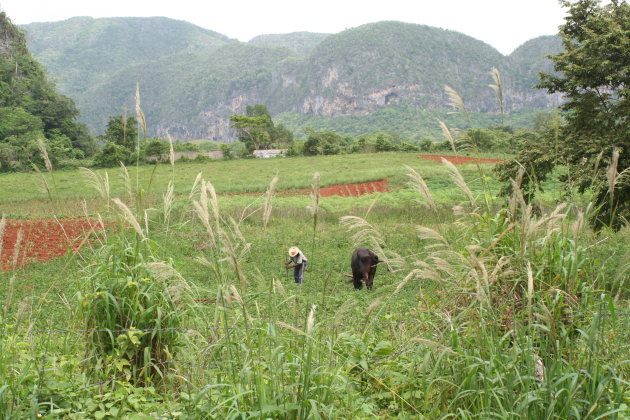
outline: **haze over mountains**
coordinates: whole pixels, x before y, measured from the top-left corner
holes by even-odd
[[[244,113],[246,105],[265,104],[275,118],[299,132],[305,125],[337,127],[340,120],[349,121],[357,118],[372,122],[363,128],[347,123],[345,135],[363,129],[394,129],[406,119],[417,119],[418,113],[445,112],[447,100],[444,94],[444,84],[457,90],[471,111],[496,115],[498,107],[494,93],[488,86],[493,81],[490,75],[491,67],[499,68],[503,80],[507,111],[546,109],[555,105],[556,99],[532,88],[537,82],[537,72],[551,70],[551,63],[543,56],[558,52],[562,47],[558,37],[549,36],[532,39],[506,57],[487,44],[460,33],[421,25],[396,22],[378,22],[332,34],[300,32],[281,35],[260,35],[245,44],[186,22],[163,18],[100,18],[77,17],[66,21],[23,25],[30,51],[48,70],[60,92],[73,98],[81,112],[80,120],[88,124],[93,133],[102,133],[109,116],[122,114],[125,107],[133,113],[136,81],[140,84],[143,110],[151,133],[163,135],[167,132],[181,139],[206,138],[225,141],[234,137],[228,123],[230,114]],[[371,118],[386,113],[388,118]]]

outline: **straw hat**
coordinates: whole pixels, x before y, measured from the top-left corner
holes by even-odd
[[[295,257],[300,251],[298,247],[297,246],[294,246],[290,247],[288,252],[290,257]]]

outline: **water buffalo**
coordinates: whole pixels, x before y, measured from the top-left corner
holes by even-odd
[[[352,279],[355,289],[361,289],[364,281],[368,290],[372,289],[373,282],[376,272],[377,264],[380,262],[378,257],[372,250],[365,248],[357,248],[353,253],[351,259]]]

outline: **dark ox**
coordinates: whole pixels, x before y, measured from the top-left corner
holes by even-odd
[[[372,250],[365,248],[356,248],[351,257],[352,281],[355,289],[361,289],[364,281],[368,290],[372,289],[373,282],[376,272],[377,264],[380,262],[378,257]]]

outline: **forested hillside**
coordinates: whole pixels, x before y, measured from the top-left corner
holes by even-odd
[[[390,116],[388,126],[379,126],[381,118],[372,119],[378,130],[403,125],[409,113],[405,106],[434,111],[446,109],[445,84],[457,90],[472,112],[495,114],[499,111],[494,92],[489,87],[492,67],[499,69],[503,80],[507,111],[550,108],[558,101],[542,92],[532,90],[538,71],[549,68],[543,56],[557,51],[558,43],[552,36],[533,40],[516,50],[513,56],[504,56],[491,46],[460,33],[421,25],[390,22],[368,24],[331,35],[300,32],[291,34],[259,36],[244,44],[187,23],[164,18],[127,18],[105,19],[75,18],[64,22],[24,25],[30,45],[35,55],[48,69],[62,91],[74,99],[81,110],[81,117],[94,133],[102,132],[108,116],[120,114],[124,108],[132,109],[136,82],[140,83],[143,107],[147,116],[150,133],[162,135],[167,131],[184,139],[205,138],[230,141],[235,136],[229,126],[229,115],[244,112],[246,105],[265,104],[273,115],[283,114],[286,121],[310,123],[313,117],[346,117],[370,115],[387,107]],[[419,131],[439,133],[439,128],[432,119],[431,126]],[[323,119],[321,124],[336,123]],[[300,132],[305,126],[294,127]]]
[[[137,64],[142,64],[181,52],[210,51],[231,41],[226,36],[198,27],[187,22],[160,17],[144,18],[118,18],[96,19],[89,17],[76,17],[60,22],[34,23],[22,26],[27,35],[27,40],[30,51],[39,61],[43,63],[55,80],[60,90],[69,95],[77,95],[76,99],[82,99],[80,93],[98,83],[109,80],[116,72]]]
[[[57,93],[53,84],[47,80],[44,69],[29,53],[23,34],[20,29],[13,25],[4,12],[0,12],[0,171],[16,170],[35,164],[44,166],[44,160],[50,159],[46,166],[60,159],[81,157],[94,151],[94,144],[85,126],[75,122],[78,112],[72,100]]]

